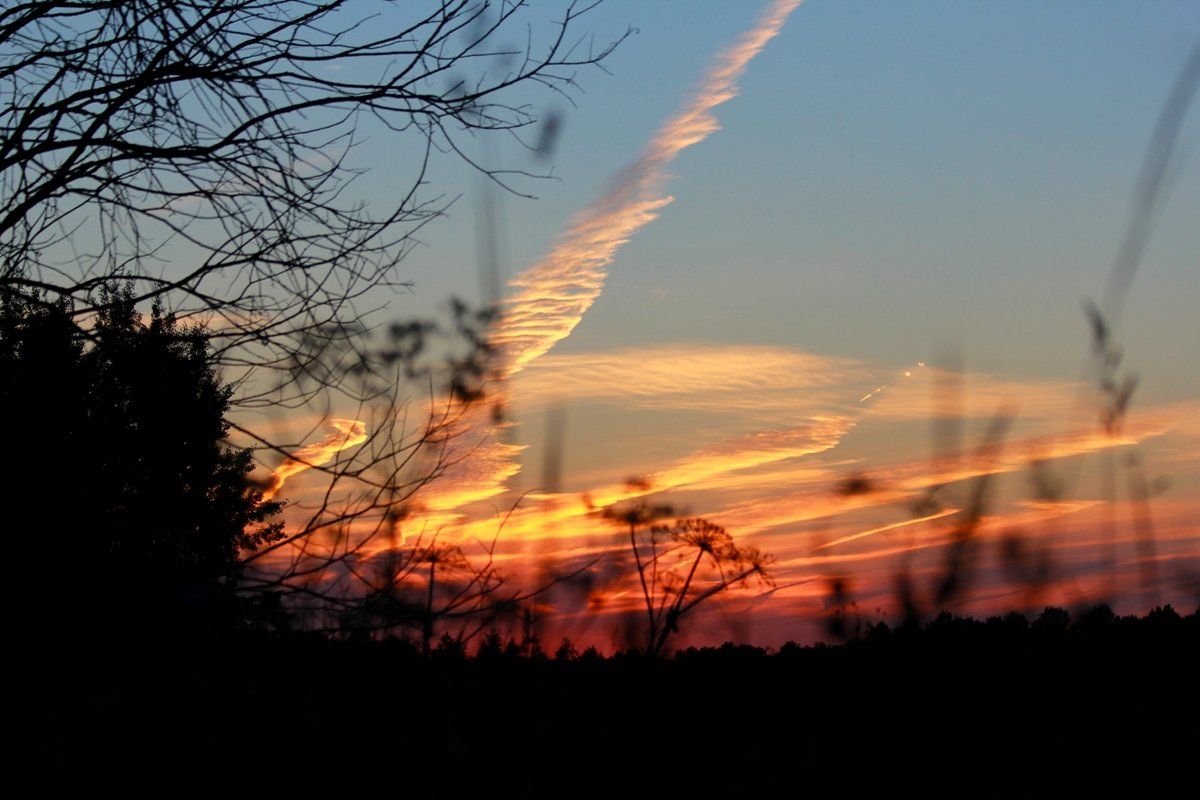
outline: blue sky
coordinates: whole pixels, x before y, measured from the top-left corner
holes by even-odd
[[[737,97],[718,111],[723,130],[683,154],[671,167],[673,205],[621,250],[604,295],[563,348],[588,349],[643,342],[702,340],[794,344],[840,354],[903,363],[952,342],[980,367],[1049,376],[1079,369],[1086,342],[1080,300],[1100,292],[1129,214],[1131,194],[1149,136],[1169,87],[1200,32],[1200,8],[1191,3],[875,3],[810,1],[795,11],[783,31],[750,66]],[[502,198],[507,272],[512,275],[544,254],[557,234],[640,149],[661,121],[679,105],[713,53],[755,20],[760,3],[609,2],[581,21],[601,39],[631,25],[638,29],[605,63],[612,75],[583,71],[576,108],[549,101],[565,117],[552,166],[558,180],[523,184],[540,199]],[[1174,374],[1200,334],[1191,306],[1200,289],[1196,259],[1200,242],[1200,170],[1185,160],[1134,289],[1126,322],[1131,356],[1145,362],[1147,392],[1195,393],[1196,379]],[[422,232],[428,246],[413,253],[406,266],[420,302],[476,292],[473,224],[478,182],[447,168],[446,191],[464,193],[446,220]],[[542,167],[514,148],[500,148],[503,165]],[[1184,131],[1184,145],[1198,140],[1194,118]]]
[[[671,203],[616,252],[602,290],[573,331],[511,381],[507,389],[513,422],[503,441],[524,446],[519,473],[496,471],[512,454],[443,480],[437,513],[468,507],[446,497],[471,485],[483,530],[524,491],[539,488],[547,407],[566,409],[561,498],[530,499],[507,529],[536,539],[553,518],[581,537],[590,502],[634,499],[620,481],[647,475],[660,497],[720,521],[781,558],[781,578],[801,588],[773,595],[766,617],[820,614],[822,571],[860,565],[865,596],[883,597],[896,552],[936,553],[946,528],[912,528],[907,545],[862,531],[909,529],[906,507],[930,485],[949,485],[948,506],[963,504],[962,484],[983,469],[1008,477],[994,504],[988,537],[1019,523],[1059,554],[1061,603],[1096,593],[1095,533],[1104,500],[1096,485],[1096,454],[1142,448],[1148,476],[1167,488],[1155,502],[1164,561],[1162,592],[1180,591],[1173,568],[1197,561],[1195,492],[1200,486],[1200,371],[1196,367],[1200,288],[1200,116],[1194,108],[1184,124],[1171,192],[1135,279],[1117,335],[1126,365],[1141,377],[1124,437],[1098,437],[1093,397],[1087,394],[1089,339],[1081,303],[1100,296],[1131,214],[1131,200],[1148,142],[1171,85],[1200,37],[1200,5],[1185,2],[903,3],[808,0],[748,65],[738,96],[714,109],[722,128],[669,163]],[[600,42],[637,28],[599,70],[581,71],[575,108],[558,98],[529,97],[564,119],[551,163],[502,141],[478,150],[498,168],[552,170],[556,179],[521,183],[536,201],[498,193],[500,269],[511,277],[539,263],[587,205],[603,194],[692,93],[714,57],[755,24],[766,3],[608,1],[579,21]],[[476,214],[482,181],[446,159],[429,176],[431,191],[458,198],[401,266],[414,292],[394,299],[387,314],[414,317],[441,306],[449,295],[478,298]],[[938,409],[936,366],[948,357],[964,367],[964,448],[979,441],[988,418],[999,410],[1016,415],[1003,464],[930,459],[929,419]],[[375,135],[359,156],[380,167],[363,185],[385,188],[403,145]],[[1031,497],[1027,463],[1046,458],[1070,493],[1047,505]],[[875,475],[881,490],[868,502],[843,504],[832,487],[855,471]],[[1013,601],[993,569],[990,600]],[[815,537],[853,541],[826,553]],[[487,494],[502,473],[510,495]],[[1133,553],[1134,541],[1126,528],[1120,546]]]

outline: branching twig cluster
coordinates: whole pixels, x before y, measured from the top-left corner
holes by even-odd
[[[728,589],[754,579],[768,585],[774,585],[768,571],[773,558],[750,546],[739,546],[724,528],[700,518],[680,518],[669,524],[660,524],[653,521],[672,514],[672,509],[665,506],[650,506],[640,503],[621,510],[607,509],[605,513],[610,520],[628,527],[630,548],[644,604],[646,620],[644,652],[655,657],[663,655],[671,635],[678,632],[681,620],[701,604]]]
[[[570,95],[578,69],[599,64],[623,37],[599,48],[574,38],[578,21],[594,4],[568,4],[554,23],[527,21],[525,4],[447,0],[415,6],[319,0],[132,0],[24,0],[0,9],[0,286],[39,292],[51,303],[67,297],[80,319],[103,308],[95,290],[116,275],[132,281],[136,303],[160,297],[177,317],[204,319],[222,365],[312,375],[315,338],[355,345],[370,290],[404,283],[396,269],[420,227],[443,212],[449,201],[428,191],[426,178],[435,154],[448,152],[515,191],[520,174],[479,163],[465,144],[476,135],[501,132],[519,136],[538,120],[527,86]],[[366,169],[352,157],[370,131],[380,132],[404,154],[395,163],[407,172],[384,205],[368,205],[354,183]],[[298,402],[315,390],[286,381],[239,395],[241,405]],[[336,385],[343,376],[334,371],[323,379]]]

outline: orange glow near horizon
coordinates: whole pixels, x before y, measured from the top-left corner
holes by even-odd
[[[716,59],[690,101],[666,123],[607,193],[582,212],[545,258],[513,279],[491,339],[503,355],[502,375],[489,398],[527,416],[498,422],[484,405],[456,405],[433,480],[420,488],[399,525],[400,538],[379,538],[363,549],[362,558],[435,537],[479,549],[523,586],[539,585],[551,561],[588,576],[586,589],[550,588],[537,600],[553,631],[598,646],[643,602],[625,552],[628,537],[602,512],[642,501],[666,504],[726,527],[739,541],[775,555],[772,589],[743,588],[716,596],[686,635],[703,644],[721,640],[728,620],[748,620],[758,642],[772,644],[813,631],[832,613],[829,584],[835,577],[851,584],[855,613],[897,614],[896,578],[905,574],[929,596],[953,543],[968,537],[975,551],[970,592],[954,599],[954,610],[975,614],[1099,599],[1185,597],[1187,580],[1200,581],[1200,544],[1192,504],[1173,496],[1154,497],[1152,521],[1131,502],[1133,453],[1156,448],[1166,454],[1160,464],[1194,465],[1200,437],[1200,404],[1185,403],[1139,411],[1116,434],[1102,431],[1085,399],[1094,388],[1077,381],[1015,380],[979,373],[950,373],[921,362],[886,367],[779,346],[670,344],[585,353],[549,352],[572,332],[601,292],[618,249],[668,205],[665,168],[681,151],[719,130],[712,109],[736,95],[738,78],[802,0],[777,0],[756,26]],[[667,414],[688,412],[709,420],[651,459],[630,451],[618,465],[591,463],[569,474],[571,489],[517,491],[523,463],[556,445],[513,440],[537,412],[568,402],[637,415],[649,429]],[[338,433],[298,451],[276,470],[268,498],[292,477],[368,440],[367,422],[334,419]],[[964,432],[954,451],[926,454],[913,430],[933,419],[960,422]],[[988,444],[971,425],[1009,407],[1013,427],[1002,442]],[[938,393],[938,381],[950,378],[962,392],[952,403]],[[1106,489],[1101,461],[1108,459],[1120,486]],[[606,431],[588,431],[581,448],[603,442]],[[320,491],[296,478],[296,496]],[[1034,489],[1039,469],[1055,474]],[[364,520],[364,541],[376,530]]]
[[[980,474],[967,469],[939,472],[918,461],[878,471],[881,489],[848,497],[838,492],[835,472],[813,474],[814,486],[802,495],[781,496],[776,492],[753,503],[753,514],[745,503],[704,507],[700,515],[726,526],[743,540],[776,555],[772,570],[778,586],[791,587],[763,595],[754,589],[738,589],[710,603],[732,615],[751,608],[763,631],[794,631],[805,624],[819,636],[819,622],[829,613],[825,594],[829,575],[849,574],[858,607],[897,614],[890,593],[895,569],[907,560],[911,577],[926,586],[936,581],[940,556],[950,542],[961,509],[950,507],[912,518],[904,510],[927,486],[968,482]],[[987,510],[974,536],[986,557],[979,565],[973,591],[955,608],[962,613],[997,613],[1032,603],[1077,605],[1091,598],[1112,600],[1109,583],[1148,597],[1163,596],[1197,558],[1197,542],[1187,503],[1156,503],[1155,559],[1163,586],[1140,589],[1138,536],[1123,523],[1110,541],[1103,532],[1106,500],[1081,498],[1054,502],[1022,500]],[[749,437],[709,450],[651,477],[647,485],[614,485],[587,492],[528,496],[517,508],[478,515],[453,504],[466,496],[445,493],[404,525],[407,539],[441,535],[466,547],[478,542],[496,541],[495,562],[520,581],[534,580],[541,562],[615,564],[626,554],[623,530],[598,514],[604,507],[658,494],[654,486],[671,487],[667,499],[696,485],[718,486],[723,478],[735,479],[748,464],[819,458],[825,450],[786,437],[754,456]],[[634,575],[626,572],[607,577],[589,591],[586,609],[550,593],[544,600],[546,618],[562,616],[549,629],[585,644],[605,645],[608,628],[639,607]],[[995,560],[1005,536],[1018,531],[1032,550],[1053,566],[1044,584],[1014,589]],[[1039,437],[1041,452],[1068,459],[1132,446],[1100,436],[1067,435],[1062,442]],[[1020,472],[1022,443],[1014,443],[1011,457],[990,465],[993,477]],[[1103,551],[1110,546],[1118,553],[1114,579],[1104,578]],[[688,635],[701,642],[723,635],[697,622]],[[763,635],[770,643],[801,634]],[[375,553],[390,546],[381,541]]]

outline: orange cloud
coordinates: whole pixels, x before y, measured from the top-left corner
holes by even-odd
[[[568,336],[603,289],[607,267],[617,251],[636,231],[657,217],[657,211],[672,200],[659,194],[667,179],[663,168],[683,149],[702,140],[718,128],[712,109],[736,95],[736,81],[752,58],[778,33],[787,17],[802,0],[776,0],[754,29],[717,57],[716,62],[684,109],[666,122],[637,161],[623,171],[612,189],[588,207],[543,260],[509,282],[514,291],[501,302],[501,316],[493,327],[488,340],[502,352],[506,378],[518,372]],[[496,444],[500,429],[477,413],[462,425],[474,457],[482,462],[462,469],[471,474],[472,489],[454,489],[452,470],[442,477],[450,487],[433,503],[443,511],[498,494],[503,482],[520,471],[512,457],[519,451]],[[493,392],[508,397],[511,386],[493,386]]]
[[[320,442],[303,447],[284,460],[274,471],[271,484],[264,493],[264,498],[269,500],[277,494],[289,477],[308,469],[329,463],[337,453],[365,442],[367,438],[365,423],[361,420],[347,419],[332,419],[329,424],[337,431],[328,435]]]
[[[948,484],[981,476],[1013,472],[1026,468],[1035,460],[1051,460],[1135,444],[1149,438],[1159,436],[1169,430],[1169,424],[1161,419],[1128,426],[1121,436],[1111,437],[1098,430],[1080,431],[1028,438],[1009,443],[990,459],[974,463],[955,457],[911,461],[873,469],[864,476],[871,481],[872,491],[847,497],[838,496],[835,485],[812,486],[766,498],[758,498],[731,506],[713,516],[714,520],[731,529],[747,533],[819,519],[850,510],[907,503],[928,487]]]
[[[667,469],[641,477],[635,485],[624,485],[598,489],[590,494],[593,503],[600,507],[654,493],[683,488],[719,476],[776,462],[820,453],[835,447],[848,430],[854,427],[855,421],[847,416],[812,420],[811,424],[797,428],[753,434],[729,440],[713,448],[695,452]]]
[[[849,405],[854,386],[877,379],[876,371],[852,359],[822,356],[785,347],[721,345],[695,343],[637,347],[594,353],[545,355],[512,380],[525,405],[570,400],[593,400],[616,402],[636,407],[759,413],[775,416],[785,412],[795,419],[797,404],[822,414],[832,408]]]

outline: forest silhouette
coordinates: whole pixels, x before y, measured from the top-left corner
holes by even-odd
[[[454,303],[449,337],[465,347],[431,355],[437,327],[417,319],[392,323],[380,348],[356,302],[406,283],[396,269],[421,227],[448,208],[424,174],[434,151],[459,156],[485,180],[517,191],[525,172],[478,163],[463,147],[491,134],[541,134],[546,151],[558,126],[552,113],[541,126],[520,86],[572,93],[578,70],[598,66],[631,31],[577,49],[574,27],[594,3],[572,4],[547,27],[519,16],[523,4],[436,3],[404,27],[341,16],[340,3],[21,3],[0,11],[5,106],[0,116],[0,400],[11,467],[3,483],[13,677],[10,690],[20,796],[201,793],[327,796],[378,790],[410,796],[819,793],[972,796],[1151,795],[1181,788],[1199,746],[1200,615],[1160,606],[1141,618],[1083,606],[976,620],[950,614],[976,585],[991,471],[985,457],[951,526],[942,567],[922,573],[902,558],[895,580],[898,619],[862,621],[848,575],[826,575],[826,643],[684,648],[686,627],[739,586],[771,587],[774,560],[709,520],[674,513],[645,480],[630,505],[588,509],[617,530],[596,552],[541,559],[530,587],[498,567],[496,539],[473,551],[439,534],[402,534],[424,491],[465,457],[453,451],[455,424],[472,413],[500,424],[504,405],[492,392],[503,315]],[[581,281],[573,247],[557,250],[525,289],[533,312],[568,289],[573,318],[501,337],[523,362],[551,348],[592,301],[615,249],[668,200],[654,198],[666,166],[735,91],[735,75],[779,28],[795,3],[778,3],[749,38],[598,208],[634,212],[586,260],[593,274]],[[300,525],[284,530],[285,491],[277,499],[251,478],[256,452],[229,442],[235,405],[268,415],[347,403],[379,413],[334,441],[353,455],[319,462],[272,433],[238,428],[242,442],[324,480],[324,494]],[[1105,432],[1119,431],[1135,388],[1113,337],[1118,310],[1147,238],[1181,116],[1200,81],[1200,50],[1168,106],[1116,276],[1115,302],[1087,307]],[[371,211],[347,190],[360,170],[348,156],[368,116],[422,152],[389,206]],[[1015,534],[1002,546],[1023,598],[1037,598],[1050,580],[1050,561]],[[590,639],[550,641],[547,623],[566,597]],[[634,601],[603,619],[622,626],[602,653],[599,597],[624,589]],[[446,399],[410,432],[405,411],[414,384]],[[1155,584],[1153,529],[1138,531],[1145,586]],[[856,474],[836,490],[846,497],[875,493],[875,478]],[[998,410],[983,448],[1001,449],[1011,417]],[[185,241],[194,264],[172,263],[171,242]],[[922,512],[943,511],[937,486],[929,486]],[[343,59],[356,59],[362,71],[339,76]],[[524,48],[494,41],[511,30]],[[217,110],[197,125],[196,108]]]
[[[6,478],[6,532],[21,554],[12,581],[22,602],[16,627],[32,636],[136,637],[191,634],[195,626],[236,623],[234,591],[242,553],[281,538],[280,502],[266,501],[246,479],[253,467],[251,451],[226,444],[231,387],[221,383],[213,365],[207,334],[198,328],[180,324],[156,303],[146,320],[137,312],[129,285],[112,283],[100,289],[99,311],[89,327],[78,326],[67,303],[50,303],[38,295],[6,292],[0,298],[0,413],[13,423],[7,443],[23,460]]]
[[[459,796],[464,792],[599,796],[638,785],[653,791],[731,794],[910,791],[932,796],[1045,797],[1090,793],[1105,797],[1165,791],[1190,771],[1197,741],[1194,719],[1200,710],[1200,611],[1183,617],[1167,606],[1138,619],[1099,607],[1074,619],[1063,609],[1049,608],[1031,622],[1015,613],[982,621],[943,613],[923,626],[873,624],[862,638],[838,645],[785,645],[776,651],[745,645],[683,649],[667,660],[628,650],[608,656],[563,641],[551,656],[490,633],[472,653],[448,635],[428,658],[402,638],[347,640],[241,632],[218,641],[141,652],[137,658],[97,660],[68,649],[19,676],[34,712],[20,726],[31,753],[24,790],[36,793],[107,793],[137,787],[188,785],[303,796],[370,788],[414,797]]]
[[[1049,607],[1031,622],[1017,612],[981,621],[948,614],[830,629],[834,644],[667,649],[668,637],[687,602],[687,586],[666,586],[648,639],[607,655],[564,639],[547,654],[537,636],[476,609],[478,638],[445,633],[430,647],[433,618],[409,607],[388,633],[349,626],[339,632],[312,632],[270,605],[270,593],[236,596],[239,554],[279,538],[278,505],[247,480],[251,454],[224,443],[228,391],[212,368],[205,335],[156,308],[143,320],[121,286],[106,287],[106,308],[87,329],[73,324],[66,309],[26,297],[6,296],[0,320],[0,364],[5,412],[40,423],[17,426],[13,436],[30,456],[27,470],[11,477],[10,539],[26,549],[26,568],[17,576],[18,710],[25,794],[110,793],[137,787],[193,785],[306,796],[344,790],[348,781],[417,796],[456,795],[466,790],[595,795],[624,790],[632,780],[657,790],[715,792],[916,790],[928,795],[1039,796],[1152,790],[1185,773],[1197,743],[1194,720],[1200,709],[1200,609],[1184,617],[1168,606],[1139,617],[1118,617],[1105,605],[1077,615]],[[656,530],[695,546],[694,562],[720,556],[734,564],[727,581],[761,568],[765,557],[730,551],[723,531],[696,519]],[[654,531],[654,515],[632,511],[616,519],[631,537]],[[649,550],[635,550],[643,576],[651,567]],[[78,511],[55,516],[67,495]],[[425,646],[404,631],[424,630]]]

